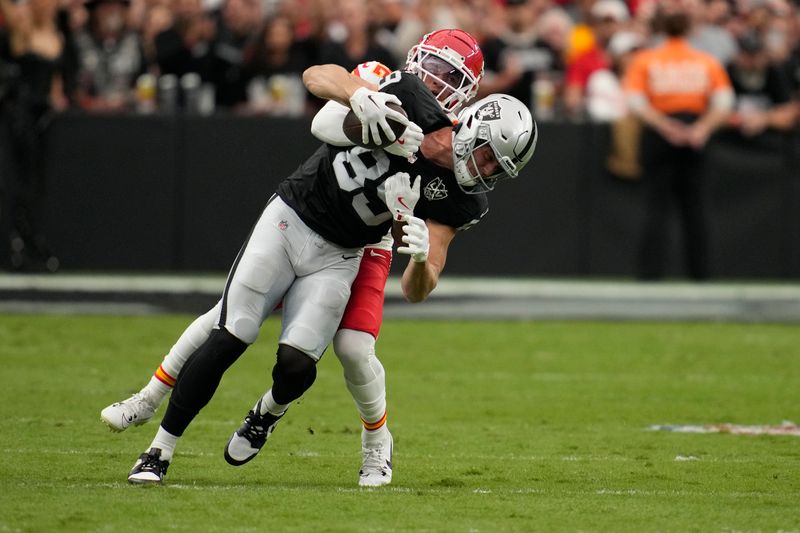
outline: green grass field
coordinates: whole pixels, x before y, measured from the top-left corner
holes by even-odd
[[[378,348],[388,374],[390,426],[395,438],[395,482],[379,490],[358,490],[359,421],[332,352],[321,361],[317,383],[291,410],[257,460],[237,469],[226,464],[221,454],[227,439],[269,382],[278,320],[268,320],[258,341],[227,374],[216,396],[183,436],[164,487],[134,487],[125,482],[128,470],[155,433],[156,422],[115,435],[99,422],[99,410],[141,387],[192,316],[110,317],[0,315],[0,357],[3,385],[0,406],[0,531],[452,531],[475,532],[536,531],[647,531],[800,532],[800,438],[788,436],[748,436],[651,432],[647,426],[662,423],[712,423],[771,424],[800,419],[800,327],[775,325],[596,323],[507,323],[386,321]]]

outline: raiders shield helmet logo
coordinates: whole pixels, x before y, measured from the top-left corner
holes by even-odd
[[[498,120],[501,118],[500,113],[500,106],[498,101],[493,100],[486,103],[480,107],[477,111],[476,116],[479,120],[483,121]]]

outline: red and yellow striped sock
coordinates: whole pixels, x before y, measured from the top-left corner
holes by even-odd
[[[170,388],[174,388],[176,382],[176,378],[172,376],[164,370],[163,365],[160,365],[154,374],[154,377],[164,384]]]
[[[387,411],[384,411],[382,417],[376,422],[368,422],[362,418],[362,423],[365,429],[369,431],[375,431],[381,428],[386,424],[387,418]]]

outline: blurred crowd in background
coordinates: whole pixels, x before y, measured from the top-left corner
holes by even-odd
[[[0,178],[0,235],[8,236],[10,255],[0,252],[3,268],[57,270],[60,263],[45,240],[39,213],[45,182],[45,131],[54,113],[171,113],[259,115],[311,117],[323,103],[306,92],[301,79],[303,71],[313,64],[336,63],[348,69],[374,59],[393,69],[404,67],[407,51],[429,32],[443,28],[462,28],[476,37],[485,55],[485,74],[477,97],[497,92],[512,94],[531,108],[537,121],[610,122],[613,139],[607,166],[616,176],[634,179],[667,166],[654,157],[638,157],[641,117],[660,138],[642,137],[642,152],[659,152],[663,161],[687,164],[661,179],[651,179],[653,190],[646,240],[663,246],[666,211],[664,199],[674,192],[685,218],[689,253],[697,257],[694,278],[705,279],[705,226],[700,181],[687,178],[700,172],[699,153],[709,134],[719,126],[704,119],[691,126],[648,113],[644,114],[626,94],[635,76],[639,85],[662,84],[663,88],[704,87],[707,74],[683,63],[666,69],[651,65],[654,48],[679,34],[683,49],[704,51],[703,63],[712,62],[713,76],[729,94],[728,77],[733,90],[733,112],[726,108],[723,124],[749,138],[768,130],[795,131],[800,121],[800,4],[791,0],[0,0],[0,162],[11,171]],[[642,264],[658,263],[658,274],[642,273],[642,277],[660,277],[664,252],[642,247]],[[682,18],[681,32],[670,30]],[[703,112],[703,102],[690,121]]]
[[[351,0],[23,0],[0,0],[3,15],[0,24],[0,91],[8,95],[18,89],[58,111],[68,108],[100,113],[186,110],[201,113],[224,111],[299,116],[312,114],[320,104],[306,94],[299,77],[306,67],[320,63],[337,63],[349,69],[366,60],[378,60],[393,68],[402,68],[408,49],[427,32],[444,27],[460,27],[478,38],[487,60],[481,95],[504,91],[529,104],[540,121],[550,119],[612,121],[626,113],[619,79],[632,54],[659,41],[658,0]],[[788,128],[794,124],[800,81],[800,7],[789,0],[687,0],[693,18],[692,45],[715,56],[727,67],[737,93],[741,95],[736,108],[747,113],[787,104],[792,108],[771,124],[766,117],[749,125],[753,131],[770,126]],[[20,90],[15,82],[22,77],[30,82]]]

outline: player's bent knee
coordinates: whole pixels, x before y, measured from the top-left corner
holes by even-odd
[[[284,344],[279,344],[277,352],[277,361],[276,368],[285,376],[295,378],[301,377],[315,370],[317,361],[307,354],[297,348]]]
[[[246,315],[241,317],[229,320],[225,327],[236,337],[249,345],[254,343],[258,336],[260,329],[260,323],[258,322],[252,317]]]
[[[211,352],[224,359],[237,358],[247,349],[248,344],[233,334],[224,328],[214,329],[209,336],[208,342],[211,348]]]
[[[333,344],[334,352],[346,371],[351,366],[367,363],[372,352],[375,340],[371,334],[361,331],[346,329],[340,329],[334,337]]]
[[[316,365],[317,361],[307,354],[291,346],[284,344],[279,344],[276,364],[273,369],[273,396],[276,402],[283,404],[287,404],[301,396],[313,383],[317,375]]]

